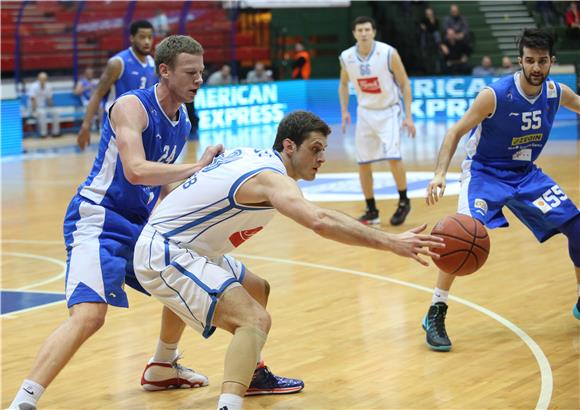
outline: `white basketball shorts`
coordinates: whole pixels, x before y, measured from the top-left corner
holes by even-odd
[[[359,106],[357,109],[357,121],[355,131],[355,140],[357,159],[359,164],[369,163],[378,161],[396,159],[401,159],[400,144],[400,138],[402,123],[401,107],[396,104],[388,108],[380,110],[368,109]]]
[[[212,335],[215,330],[212,322],[217,302],[224,291],[234,287],[241,286],[245,273],[244,265],[231,256],[225,255],[212,259],[207,258],[167,240],[147,224],[143,230],[135,247],[134,270],[137,278],[142,286],[150,293],[168,307],[189,325],[198,331],[206,338]]]

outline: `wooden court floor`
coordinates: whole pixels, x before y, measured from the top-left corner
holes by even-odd
[[[307,388],[297,395],[247,398],[247,409],[530,409],[534,408],[573,409],[580,408],[580,324],[570,312],[576,297],[575,279],[565,239],[561,234],[542,245],[507,211],[511,228],[491,231],[491,254],[483,270],[455,281],[446,325],[455,347],[448,353],[435,353],[426,348],[421,321],[429,305],[437,271],[387,253],[341,245],[321,238],[279,215],[265,230],[239,249],[238,256],[251,270],[269,280],[272,288],[269,307],[274,323],[263,354],[267,364],[278,374],[304,379]],[[39,409],[214,409],[219,393],[224,354],[231,336],[219,330],[208,341],[187,328],[180,346],[185,364],[209,376],[211,385],[203,389],[148,393],[140,390],[140,375],[156,344],[161,304],[129,289],[130,309],[110,309],[104,328],[88,341],[44,394]],[[2,289],[62,292],[65,255],[62,240],[62,219],[69,200],[90,169],[94,152],[2,163]],[[46,336],[68,316],[64,303],[2,316],[1,387],[3,409],[9,404]],[[576,203],[580,205],[578,143],[569,142],[554,154],[546,153],[539,163]],[[412,212],[403,228],[381,227],[397,233],[425,222],[431,226],[444,215],[454,213],[457,198],[451,195],[435,207],[427,207],[420,198],[412,201]],[[354,162],[338,143],[322,172],[355,171]],[[432,171],[435,153],[430,149],[430,158],[412,156],[406,163],[408,170]],[[363,210],[360,201],[323,204],[355,216]],[[386,221],[395,207],[395,200],[378,202]]]

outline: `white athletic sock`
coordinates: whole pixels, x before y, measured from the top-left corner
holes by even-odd
[[[153,360],[157,362],[170,362],[174,361],[177,357],[178,353],[177,349],[178,343],[171,343],[173,344],[166,343],[159,339],[156,351]]]
[[[37,402],[40,398],[44,391],[44,387],[37,383],[33,381],[25,379],[17,393],[17,394],[9,408],[10,409],[19,409],[18,405],[22,403],[27,403],[32,404],[36,406]]]
[[[439,302],[443,302],[443,303],[447,304],[448,301],[449,291],[445,291],[438,288],[435,288],[432,299],[432,305]]]
[[[220,395],[217,407],[217,410],[242,410],[243,398],[237,395],[226,393]]]

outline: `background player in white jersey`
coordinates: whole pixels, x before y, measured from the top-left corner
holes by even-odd
[[[405,171],[401,158],[400,135],[402,127],[407,129],[410,136],[414,137],[416,132],[411,113],[412,94],[409,80],[399,54],[392,46],[374,40],[376,33],[376,25],[372,17],[360,16],[355,19],[352,25],[353,36],[357,41],[356,45],[342,52],[339,58],[341,66],[340,75],[339,96],[342,118],[342,132],[352,120],[348,110],[349,92],[348,85],[349,79],[354,86],[358,100],[355,139],[360,181],[366,203],[366,212],[358,219],[365,224],[380,224],[379,211],[375,204],[372,169],[372,162],[388,160],[399,194],[399,201],[397,209],[389,222],[393,225],[401,225],[410,211],[410,201],[407,195],[407,185]],[[405,117],[401,123],[400,91],[403,95]]]
[[[476,218],[489,228],[504,227],[509,225],[502,212],[504,205],[530,229],[539,242],[543,242],[556,234],[562,233],[568,238],[569,254],[575,269],[577,281],[578,299],[573,308],[573,315],[580,320],[580,212],[577,207],[564,193],[557,183],[534,164],[547,142],[556,113],[560,105],[580,114],[580,97],[565,85],[550,80],[548,76],[554,60],[553,39],[548,33],[537,29],[524,30],[519,43],[519,60],[521,71],[498,80],[481,91],[468,111],[447,133],[440,150],[434,177],[427,189],[427,204],[435,204],[444,192],[446,184],[445,177],[451,160],[461,137],[471,130],[467,144],[467,157],[462,166],[461,190],[458,203],[458,212]],[[452,345],[445,328],[448,294],[455,277],[440,270],[430,308],[423,321],[428,346],[435,350],[449,351]]]
[[[202,83],[203,61],[203,49],[198,42],[187,36],[171,36],[161,42],[156,49],[156,64],[160,79],[159,84],[144,90],[135,90],[118,99],[110,110],[109,121],[104,125],[98,153],[89,177],[79,188],[68,207],[63,228],[67,253],[66,294],[70,317],[49,336],[42,346],[27,377],[10,406],[11,409],[26,410],[36,409],[37,400],[84,342],[102,327],[109,306],[129,307],[124,287],[125,283],[138,290],[143,291],[134,277],[131,265],[135,242],[153,207],[163,186],[185,179],[212,161],[222,147],[209,147],[198,164],[173,164],[185,142],[191,128],[183,102],[192,101]],[[173,387],[193,387],[207,384],[207,378],[177,364],[177,345],[186,324],[169,309],[164,307],[157,351],[145,370],[142,381],[147,381],[145,388],[158,390]]]
[[[148,223],[142,232],[135,248],[134,266],[137,277],[143,287],[182,318],[186,323],[208,338],[218,326],[234,335],[225,357],[224,381],[217,409],[237,410],[242,408],[242,399],[251,381],[255,366],[271,326],[270,316],[265,309],[269,291],[268,283],[246,269],[243,264],[226,254],[263,229],[277,211],[326,238],[347,244],[385,250],[427,264],[419,255],[435,255],[428,247],[443,247],[438,238],[423,234],[424,225],[400,234],[392,234],[365,226],[354,219],[337,211],[321,208],[303,197],[296,180],[313,180],[324,161],[330,127],[316,115],[301,110],[287,115],[280,123],[273,149],[264,150],[244,148],[227,151],[170,193],[153,213]]]
[[[155,64],[151,55],[153,44],[153,27],[148,20],[140,20],[132,23],[130,27],[130,40],[131,46],[110,58],[94,92],[87,105],[83,121],[77,137],[77,143],[82,151],[90,142],[90,129],[92,121],[105,97],[108,96],[109,103],[104,107],[106,111],[115,99],[130,90],[148,88],[157,82],[157,77],[155,73]]]

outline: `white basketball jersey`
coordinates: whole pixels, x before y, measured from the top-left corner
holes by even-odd
[[[391,68],[391,56],[395,49],[391,46],[385,43],[374,41],[372,49],[368,56],[365,59],[360,56],[356,45],[342,52],[339,58],[341,62],[356,90],[358,105],[364,108],[371,109],[383,109],[399,103],[400,95],[399,88],[396,83]]]
[[[271,171],[286,175],[286,171],[279,153],[271,149],[263,150],[247,148],[241,148],[228,151],[216,157],[213,162],[192,176],[168,195],[154,211],[149,220],[149,224],[164,237],[179,245],[193,250],[199,254],[211,258],[220,256],[229,252],[258,232],[271,220],[275,211],[273,207],[241,205],[236,202],[235,195],[240,186],[246,181],[260,172]]]

